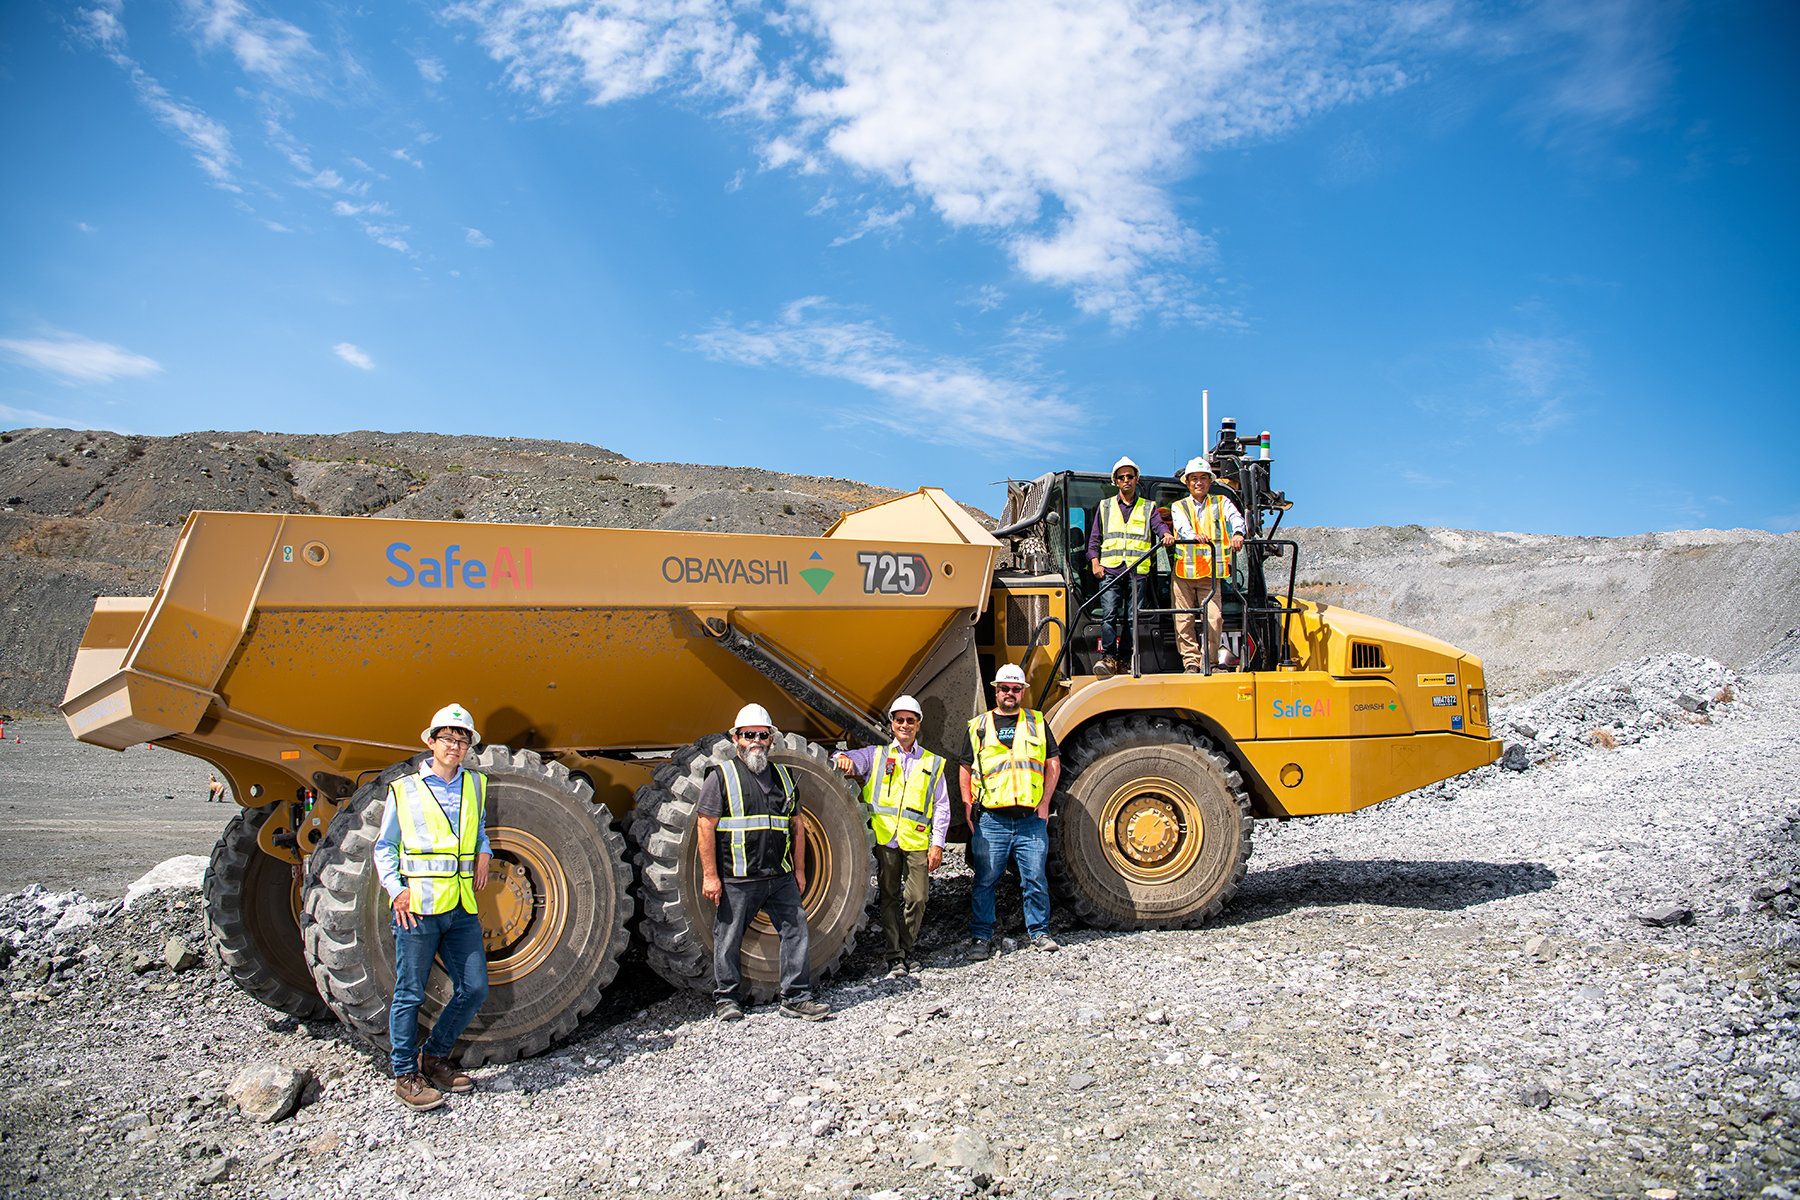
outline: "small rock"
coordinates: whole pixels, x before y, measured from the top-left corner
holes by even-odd
[[[666,1157],[673,1159],[691,1158],[699,1154],[706,1145],[704,1139],[696,1137],[678,1139],[670,1145],[666,1152]]]
[[[1529,939],[1525,945],[1525,952],[1540,961],[1548,961],[1555,957],[1556,950],[1555,945],[1547,935],[1539,934]]]
[[[1528,1107],[1541,1110],[1550,1108],[1551,1096],[1548,1090],[1541,1086],[1532,1086],[1521,1090],[1519,1096],[1521,1103]]]
[[[827,1136],[837,1130],[838,1126],[837,1120],[830,1116],[821,1116],[813,1121],[808,1129],[812,1137],[818,1138]]]
[[[1521,743],[1508,743],[1504,750],[1499,763],[1501,769],[1516,772],[1522,772],[1528,769],[1530,765],[1529,753]]]
[[[1159,1009],[1153,1009],[1147,1013],[1144,1019],[1147,1023],[1155,1025],[1165,1025],[1169,1023],[1169,1017],[1166,1011]]]
[[[1076,1073],[1068,1078],[1068,1088],[1073,1091],[1078,1091],[1088,1088],[1096,1082],[1096,1077],[1086,1073]]]
[[[1693,713],[1704,713],[1709,706],[1707,701],[1684,692],[1677,696],[1676,701],[1681,708]]]
[[[966,1170],[973,1174],[986,1174],[992,1176],[1000,1173],[991,1147],[986,1138],[975,1132],[964,1132],[954,1135],[933,1157],[934,1164],[943,1167]]]
[[[195,1181],[205,1187],[223,1182],[232,1176],[238,1164],[234,1157],[226,1156],[217,1159],[203,1169]]]
[[[1676,1189],[1664,1187],[1646,1189],[1644,1194],[1647,1200],[1678,1200],[1678,1193]]]
[[[1636,919],[1643,924],[1654,927],[1666,927],[1691,923],[1694,915],[1692,909],[1675,903],[1666,903],[1652,906],[1635,913]]]
[[[1772,885],[1762,885],[1753,889],[1750,894],[1753,901],[1759,903],[1766,903],[1773,900],[1778,895],[1788,894],[1791,886],[1789,882],[1785,881]]]
[[[894,1023],[884,1026],[884,1036],[891,1040],[905,1036],[913,1032],[913,1027],[907,1024]]]
[[[227,1092],[245,1116],[260,1122],[269,1123],[283,1119],[294,1112],[311,1077],[307,1071],[275,1064],[262,1064],[246,1068],[234,1079]]]
[[[199,956],[185,940],[178,936],[172,936],[164,946],[164,959],[172,970],[178,972],[189,970],[199,963]]]
[[[143,951],[137,951],[132,954],[130,962],[130,968],[134,974],[142,975],[154,969],[159,965],[160,961],[152,955]]]
[[[1120,1127],[1111,1123],[1102,1125],[1101,1136],[1104,1140],[1114,1141],[1118,1140],[1122,1137],[1123,1133]]]
[[[1538,728],[1521,721],[1516,721],[1512,723],[1512,730],[1525,740],[1535,741],[1539,734]]]

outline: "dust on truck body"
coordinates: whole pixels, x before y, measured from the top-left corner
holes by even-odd
[[[957,754],[996,660],[1022,661],[1064,750],[1065,772],[1052,811],[1052,876],[1060,897],[1094,925],[1130,928],[1197,924],[1220,909],[1243,878],[1252,818],[1349,811],[1493,760],[1477,658],[1376,618],[1288,601],[1279,647],[1263,642],[1243,673],[1091,676],[1077,644],[1092,597],[1077,553],[1043,554],[1043,533],[1068,528],[1083,476],[1039,480],[1065,509],[991,533],[936,488],[847,514],[819,538],[207,512],[191,515],[154,598],[97,600],[62,708],[78,739],[118,750],[147,741],[203,759],[227,777],[241,806],[214,849],[204,891],[214,945],[240,986],[298,1017],[333,1014],[371,1042],[385,1041],[393,970],[390,920],[370,856],[388,784],[418,758],[421,715],[454,698],[475,713],[485,745],[469,764],[489,775],[488,829],[496,861],[481,902],[491,995],[459,1047],[468,1064],[536,1054],[573,1029],[616,975],[632,915],[652,969],[680,987],[711,989],[711,908],[700,894],[693,811],[707,769],[733,752],[721,729],[742,702],[763,702],[782,730],[772,756],[796,771],[810,870],[805,893],[815,971],[828,976],[851,951],[865,919],[873,869],[856,790],[830,766],[827,747],[883,739],[885,703],[904,690],[923,701],[925,744]],[[774,934],[754,928],[744,947],[746,983],[766,997],[778,979]],[[448,998],[448,982],[436,974],[424,1005],[428,1020]],[[1433,695],[1457,696],[1455,730]]]

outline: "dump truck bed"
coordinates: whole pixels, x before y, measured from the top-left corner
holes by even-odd
[[[226,761],[273,763],[302,781],[317,771],[353,778],[418,748],[420,714],[454,698],[479,715],[485,740],[546,751],[615,753],[666,748],[690,740],[696,728],[724,728],[745,698],[766,702],[783,728],[835,737],[832,721],[783,693],[719,640],[722,629],[751,640],[861,711],[875,715],[949,629],[968,622],[985,601],[1000,545],[939,489],[922,490],[843,517],[820,538],[209,512],[192,514],[154,598],[100,601],[81,647],[62,711],[78,739],[118,749],[153,740]]]

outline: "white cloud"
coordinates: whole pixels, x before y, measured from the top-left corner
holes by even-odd
[[[546,5],[533,0],[468,0],[452,11],[480,25],[480,39],[513,86],[547,104],[577,96],[601,105],[664,90],[718,102],[732,114],[761,122],[758,148],[763,168],[817,172],[834,162],[920,197],[945,223],[984,232],[1003,243],[1022,275],[1070,290],[1084,309],[1127,322],[1150,310],[1210,320],[1182,273],[1211,255],[1210,243],[1184,223],[1167,188],[1202,152],[1282,132],[1310,115],[1405,82],[1390,46],[1432,24],[1417,4],[1395,10],[1320,2],[1280,16],[1249,2],[1197,6],[1175,0],[978,0],[956,5],[876,6],[841,0],[804,0],[757,24],[760,9],[713,0],[647,0]]]
[[[440,60],[433,57],[424,56],[416,59],[415,64],[420,75],[426,82],[434,85],[442,83],[447,77],[447,70],[444,64]]]
[[[294,232],[291,228],[277,221],[265,218],[259,219],[262,225],[270,231],[279,234],[286,234]]]
[[[1519,18],[1515,37],[1503,45],[1532,54],[1549,68],[1549,80],[1531,92],[1524,104],[1525,117],[1536,132],[1555,138],[1566,132],[1585,134],[1641,119],[1657,104],[1674,75],[1670,59],[1677,31],[1677,5],[1670,0],[1535,0]]]
[[[375,364],[372,358],[364,351],[353,343],[339,342],[332,347],[334,354],[346,363],[365,372],[375,370]]]
[[[0,351],[15,361],[57,377],[67,383],[109,383],[117,379],[147,376],[161,372],[163,367],[151,358],[128,351],[118,346],[72,334],[55,333],[45,337],[0,339]]]
[[[1522,436],[1527,441],[1535,441],[1569,420],[1568,401],[1585,387],[1585,352],[1579,343],[1568,336],[1532,334],[1500,329],[1487,338],[1486,351],[1502,382],[1499,422],[1502,429]]]
[[[162,84],[149,74],[126,52],[126,36],[122,21],[123,0],[103,0],[91,8],[78,10],[78,30],[128,76],[136,99],[155,119],[186,145],[197,163],[215,187],[234,193],[242,191],[233,178],[236,160],[228,130],[199,109],[175,99]]]
[[[478,248],[487,248],[493,245],[492,239],[480,230],[472,227],[465,230],[465,239],[469,245]]]
[[[734,327],[723,323],[692,339],[696,348],[715,361],[796,371],[812,376],[843,381],[875,393],[879,402],[846,407],[843,414],[925,442],[987,448],[997,453],[1016,449],[1053,450],[1082,421],[1077,408],[1048,389],[1028,380],[1004,378],[965,360],[936,355],[905,344],[871,322],[832,319],[823,298],[810,297],[788,304],[778,321]]]
[[[76,221],[73,226],[80,232],[87,234],[92,234],[96,231],[96,227],[85,221]]]
[[[888,211],[878,206],[870,209],[852,232],[833,239],[831,246],[835,248],[854,242],[872,233],[879,235],[885,240],[904,222],[914,216],[915,206],[909,203],[899,209]]]
[[[314,86],[313,71],[320,57],[306,32],[282,19],[257,13],[240,0],[183,0],[182,7],[200,44],[207,49],[227,48],[242,70],[285,89],[307,89]]]
[[[417,168],[422,169],[424,165],[422,161],[415,157],[405,148],[394,148],[390,153],[393,158]]]
[[[41,428],[104,429],[122,433],[129,432],[125,427],[102,420],[97,422],[92,418],[50,413],[0,403],[0,424],[10,428],[29,427]]]

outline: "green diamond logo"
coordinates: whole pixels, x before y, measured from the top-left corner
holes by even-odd
[[[812,589],[816,595],[821,594],[836,573],[823,567],[814,567],[799,571],[800,576]]]
[[[1397,703],[1391,701],[1387,706],[1390,711],[1394,711],[1397,707]]]

